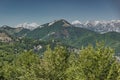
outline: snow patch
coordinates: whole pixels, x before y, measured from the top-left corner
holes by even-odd
[[[72,22],[73,26],[75,24],[83,24],[78,20],[76,20]]]
[[[47,25],[49,26],[53,25],[56,21],[52,21],[54,22],[51,22]]]
[[[19,24],[15,27],[21,27],[32,30],[38,27],[39,25],[36,23],[22,23],[24,24]]]
[[[72,21],[75,23],[71,23],[75,25],[73,26],[85,28],[101,33],[104,33],[112,31],[119,32],[120,32],[120,20],[113,20],[109,21],[86,21],[86,22],[82,24],[77,21]]]

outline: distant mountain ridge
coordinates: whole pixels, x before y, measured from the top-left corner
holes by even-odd
[[[119,32],[120,34],[120,20],[116,20],[106,21],[88,21],[84,23],[82,23],[78,20],[74,21],[73,20],[72,24],[77,27],[81,27],[84,28],[97,32],[101,33],[114,32],[112,31],[116,32]]]
[[[19,24],[14,27],[22,27],[27,29],[32,30],[38,27],[39,26],[41,26],[36,23],[22,23],[24,24]]]
[[[91,30],[79,27],[76,27],[65,20],[64,19],[60,19],[62,20],[59,20],[48,23],[41,25],[44,27],[39,27],[29,32],[26,36],[26,37],[31,38],[42,40],[48,41],[50,40],[63,42],[61,43],[65,44],[70,45],[70,46],[78,48],[81,46],[87,46],[89,44],[95,44],[97,40],[98,41],[104,41],[106,44],[106,46],[110,46],[118,50],[115,51],[120,52],[120,33],[114,32],[109,32],[102,34],[97,33],[99,32],[95,32]]]
[[[110,47],[114,48],[117,53],[120,53],[120,33],[112,31],[113,32],[107,32],[103,34],[101,34],[92,30],[85,28],[80,27],[76,27],[72,24],[71,24],[67,21],[63,19],[59,19],[61,20],[56,20],[52,22],[44,24],[32,30],[27,29],[22,27],[16,28],[12,28],[8,26],[4,28],[1,27],[0,30],[3,30],[12,36],[19,37],[30,38],[36,40],[49,41],[58,42],[72,47],[79,48],[82,46],[87,46],[89,44],[93,44],[93,45],[98,41],[104,41],[106,45],[106,46],[110,46]],[[98,23],[94,24],[94,25],[98,25],[96,24]],[[89,23],[85,24],[88,25],[88,24]]]
[[[79,27],[88,29],[93,31],[98,32],[104,34],[102,33],[113,32],[119,32],[120,34],[120,20],[116,20],[106,21],[87,21],[84,23],[83,23],[78,20],[74,21],[71,23],[71,24],[76,27]],[[14,27],[15,28],[23,28],[31,30],[35,29],[39,27],[42,27],[42,25],[38,25],[37,23],[22,23],[24,24],[19,24]],[[49,26],[53,24],[57,21],[58,21],[60,20],[55,20],[51,22],[50,21]],[[8,25],[3,25],[6,26]]]

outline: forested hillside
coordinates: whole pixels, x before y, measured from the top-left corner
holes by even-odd
[[[120,55],[120,33],[114,32],[110,32],[102,34],[89,30],[84,28],[76,27],[75,26],[71,24],[67,21],[63,19],[59,19],[61,20],[56,20],[52,22],[44,24],[32,30],[27,29],[22,27],[14,28],[8,26],[4,26],[0,27],[0,31],[4,32],[8,37],[10,42],[17,43],[15,42],[19,39],[28,38],[34,40],[30,42],[32,42],[36,41],[51,42],[60,43],[66,45],[70,47],[78,48],[82,48],[80,47],[85,46],[83,47],[87,46],[89,44],[93,44],[95,47],[95,43],[101,41],[105,42],[105,45],[111,47],[116,50],[115,51],[116,55]],[[1,41],[2,39],[2,41],[6,39],[5,36],[2,36],[0,39]],[[33,46],[35,45],[30,44]],[[50,43],[52,44],[54,43]],[[28,41],[29,43],[29,40]]]

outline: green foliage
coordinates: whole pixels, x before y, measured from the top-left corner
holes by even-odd
[[[24,52],[26,53],[17,54],[13,61],[11,63],[4,65],[2,71],[3,69],[3,73],[4,79],[11,80],[32,80],[36,79],[36,75],[37,75],[35,71],[40,63],[40,61],[39,56],[31,52]]]
[[[68,62],[69,54],[66,48],[65,48],[61,46],[57,46],[54,50],[52,50],[48,47],[47,51],[45,52],[43,57],[42,60],[44,65],[42,65],[43,69],[45,73],[45,76],[44,77],[49,80],[49,79],[52,80],[64,80],[65,78],[65,74],[64,74],[68,66],[67,67]]]
[[[98,44],[96,48],[95,49],[91,46],[89,46],[86,48],[82,50],[81,51],[79,57],[79,61],[85,76],[86,76],[86,79],[93,80],[102,80],[106,79],[106,78],[109,73],[109,69],[110,71],[111,66],[114,62],[113,53],[114,53],[112,49],[108,48],[105,48],[105,47]]]
[[[114,50],[108,47],[105,47],[103,43],[97,43],[95,48],[91,45],[90,45],[87,47],[83,48],[77,53],[71,52],[71,50],[65,47],[61,46],[56,46],[55,48],[51,49],[50,46],[47,46],[47,48],[43,55],[40,56],[32,51],[28,51],[15,54],[13,53],[9,53],[4,51],[0,51],[0,80],[120,80],[120,63],[116,57],[114,55]]]

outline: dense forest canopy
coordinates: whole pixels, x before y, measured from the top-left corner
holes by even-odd
[[[105,47],[102,43],[97,43],[95,48],[91,45],[88,45],[90,46],[84,48],[84,47],[76,53],[75,52],[70,50],[66,47],[58,45],[56,45],[53,49],[49,44],[43,53],[44,54],[40,55],[36,53],[32,50],[23,51],[17,52],[13,50],[9,49],[10,44],[6,50],[0,50],[0,80],[120,80],[120,62],[118,58],[119,57],[114,56],[114,50],[108,47]]]

